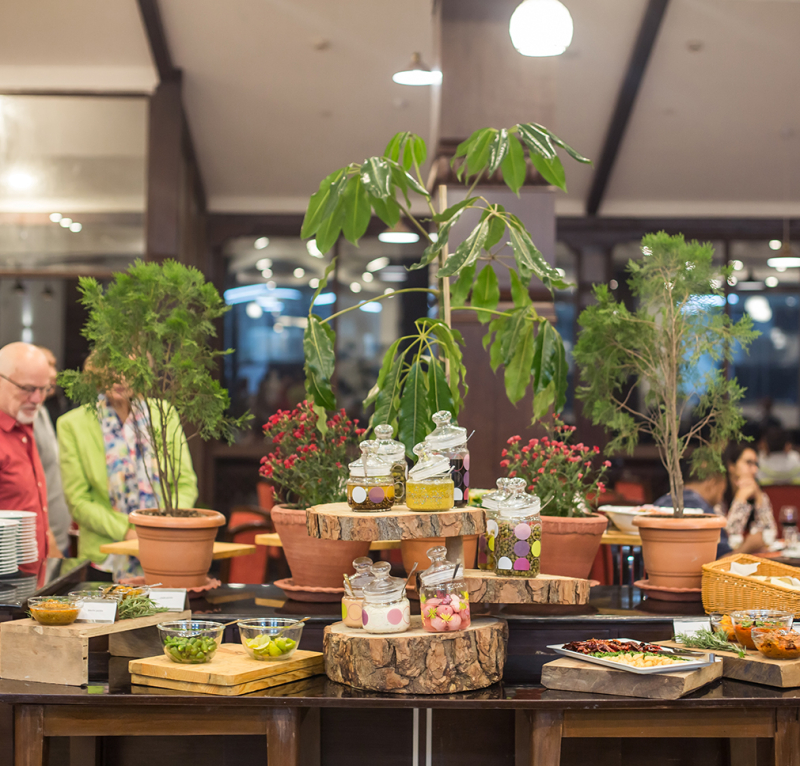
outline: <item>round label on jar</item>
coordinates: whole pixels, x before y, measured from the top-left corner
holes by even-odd
[[[530,547],[527,542],[521,540],[516,542],[513,549],[515,555],[518,556],[523,557],[527,556],[530,551]]]
[[[539,557],[541,553],[541,542],[536,539],[531,546],[531,552],[534,557]]]
[[[361,504],[365,502],[367,498],[367,492],[365,488],[361,486],[357,486],[352,489],[351,495],[354,502],[358,504]]]
[[[530,565],[527,559],[522,558],[515,560],[513,567],[515,571],[526,571],[530,570]]]
[[[503,556],[497,562],[497,566],[499,569],[510,570],[512,569],[512,562],[509,557]]]
[[[383,487],[371,487],[368,494],[370,501],[374,504],[379,504],[384,501],[385,497],[385,493]]]
[[[526,523],[519,523],[514,529],[514,533],[515,537],[519,540],[527,540],[530,536],[532,531],[530,526]]]
[[[486,522],[487,534],[492,537],[496,537],[499,531],[498,525],[496,521],[491,519]]]
[[[461,489],[457,487],[454,487],[453,493],[454,499],[455,501],[459,501],[463,499],[463,493]]]
[[[393,625],[398,625],[402,621],[403,617],[403,613],[401,609],[395,607],[389,610],[387,617],[388,622]]]

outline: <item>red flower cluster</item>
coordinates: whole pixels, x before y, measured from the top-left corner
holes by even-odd
[[[510,479],[516,476],[525,478],[529,491],[540,497],[543,502],[551,498],[544,512],[548,515],[561,516],[574,516],[589,512],[587,500],[605,491],[605,485],[601,480],[611,464],[607,459],[595,472],[592,468],[591,456],[600,452],[599,448],[586,446],[582,443],[571,445],[568,441],[576,429],[555,418],[548,435],[540,439],[530,439],[527,444],[520,444],[522,438],[516,434],[507,440],[508,447],[502,451],[500,465]]]
[[[317,427],[317,415],[308,401],[304,401],[293,410],[279,410],[269,418],[263,429],[266,438],[271,439],[273,451],[261,459],[260,474],[273,485],[278,500],[302,508],[322,503],[346,500],[344,467],[357,453],[356,445],[366,430],[359,428],[357,419],[350,420],[343,409],[327,420],[327,433],[323,438]]]

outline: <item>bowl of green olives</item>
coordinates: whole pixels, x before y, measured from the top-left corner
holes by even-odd
[[[188,664],[197,664],[209,662],[215,654],[222,639],[224,625],[211,621],[181,620],[157,624],[158,629],[165,655],[174,662]]]
[[[294,619],[284,618],[260,618],[239,621],[238,625],[242,644],[253,659],[265,661],[277,661],[289,659],[295,652],[299,644],[304,624]]]

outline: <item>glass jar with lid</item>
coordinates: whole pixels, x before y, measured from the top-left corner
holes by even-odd
[[[394,498],[394,481],[391,475],[392,465],[375,454],[375,441],[365,440],[359,445],[362,452],[361,458],[349,464],[349,476],[346,486],[348,503],[353,511],[362,512],[377,512],[389,510],[392,506]]]
[[[513,480],[504,477],[496,480],[497,489],[482,495],[481,502],[486,520],[486,532],[480,536],[478,542],[477,565],[479,569],[493,571],[495,567],[495,543],[498,527],[497,522],[499,515],[497,504],[509,496],[508,483]]]
[[[394,428],[386,423],[374,427],[376,452],[378,456],[391,464],[391,474],[395,483],[394,505],[402,504],[405,500],[407,465],[405,454],[405,446],[402,442],[392,439]]]
[[[362,626],[365,631],[371,633],[400,633],[410,628],[410,605],[406,595],[404,579],[389,576],[391,565],[387,562],[382,561],[374,564],[372,568],[373,580],[364,587],[364,602],[362,612]]]
[[[426,446],[432,451],[438,452],[448,458],[452,467],[451,477],[454,483],[454,507],[463,507],[469,504],[469,475],[470,459],[467,444],[467,432],[465,428],[451,424],[452,414],[448,411],[439,411],[433,415],[433,420],[436,424],[436,428],[428,436],[425,440]]]
[[[521,479],[511,479],[508,487],[510,491],[508,497],[497,502],[497,531],[495,541],[495,572],[499,575],[506,576],[535,577],[539,574],[540,564],[542,528],[540,513],[541,504],[539,498],[525,493],[525,481]]]
[[[345,592],[342,602],[342,616],[344,624],[349,627],[362,628],[362,613],[364,598],[363,588],[374,579],[371,570],[374,562],[368,557],[359,557],[352,562],[356,573],[343,581]]]
[[[452,467],[449,459],[445,456],[435,452],[429,452],[425,442],[415,445],[413,451],[418,457],[418,461],[410,470],[406,486],[406,504],[409,509],[415,511],[441,511],[450,510],[454,504],[454,483],[451,477]]]
[[[424,630],[431,632],[450,632],[465,629],[470,625],[470,613],[468,589],[464,578],[458,574],[458,565],[446,560],[446,549],[443,545],[428,549],[427,554],[431,561],[431,566],[420,574],[420,606]]]

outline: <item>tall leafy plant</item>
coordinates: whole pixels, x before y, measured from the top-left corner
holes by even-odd
[[[652,435],[669,478],[675,516],[683,516],[683,482],[680,465],[690,447],[694,447],[691,460],[698,477],[723,468],[720,455],[729,440],[737,437],[744,422],[738,404],[744,392],[734,379],[727,379],[723,363],[731,360],[737,344],[745,350],[757,335],[747,314],[735,324],[724,312],[722,281],[730,276],[732,269],[713,266],[713,246],[662,233],[646,235],[642,241],[643,259],[628,263],[630,289],[639,306],[634,312],[614,299],[605,283],[594,287],[595,303],[579,315],[581,330],[574,352],[583,385],[576,394],[585,404],[585,415],[615,434],[607,449],[632,451],[641,433]],[[682,429],[682,421],[692,414],[692,425]],[[633,383],[639,383],[639,405]],[[700,364],[706,358],[712,365]]]
[[[231,352],[215,350],[208,341],[216,335],[214,322],[228,310],[214,286],[206,282],[200,271],[168,259],[162,264],[138,261],[123,273],[118,273],[105,291],[94,278],[80,278],[81,302],[89,314],[83,333],[92,346],[92,364],[83,371],[64,371],[58,378],[70,398],[80,404],[96,406],[99,393],[109,391],[114,384],[122,383],[129,388],[132,398],[146,407],[149,415],[148,434],[158,474],[150,481],[161,490],[155,493],[162,513],[172,515],[177,509],[182,446],[180,421],[194,429],[186,437],[222,438],[232,443],[235,431],[253,417],[248,414],[236,419],[225,415],[230,403],[228,392],[213,376],[218,357]]]
[[[562,340],[553,326],[536,312],[528,292],[534,276],[550,290],[569,287],[557,270],[547,263],[520,219],[476,192],[480,182],[500,170],[506,185],[517,195],[527,173],[527,157],[546,181],[566,192],[565,172],[557,151],[558,147],[580,163],[590,162],[543,126],[529,122],[507,129],[483,128],[459,145],[452,163],[468,192],[465,199],[437,213],[419,170],[427,157],[425,141],[410,132],[397,133],[382,154],[334,171],[324,179],[310,201],[302,228],[302,237],[315,237],[319,251],[328,252],[341,234],[355,245],[365,233],[373,213],[391,228],[404,216],[428,242],[420,261],[409,268],[420,269],[437,265],[438,289],[406,288],[370,300],[386,300],[405,292],[430,292],[444,304],[449,297],[451,310],[475,310],[481,323],[488,325],[482,344],[489,349],[493,371],[503,368],[506,394],[516,404],[531,386],[534,394],[533,417],[538,420],[552,406],[559,412],[565,403],[567,364]],[[414,334],[396,340],[386,352],[377,382],[364,404],[376,406],[371,422],[394,424],[408,452],[429,433],[432,413],[443,408],[458,416],[467,393],[461,334],[442,319],[423,318],[416,321]],[[304,342],[307,394],[320,414],[336,407],[331,383],[335,360],[335,336],[329,322],[344,311],[324,319],[313,313],[313,300]],[[467,210],[479,210],[479,222],[453,252],[447,255],[452,229]],[[499,311],[500,291],[495,266],[509,268],[513,308]],[[424,199],[430,213],[424,218],[411,214],[413,197]],[[323,290],[333,267],[331,262],[313,299]],[[451,292],[443,288],[453,278]]]

